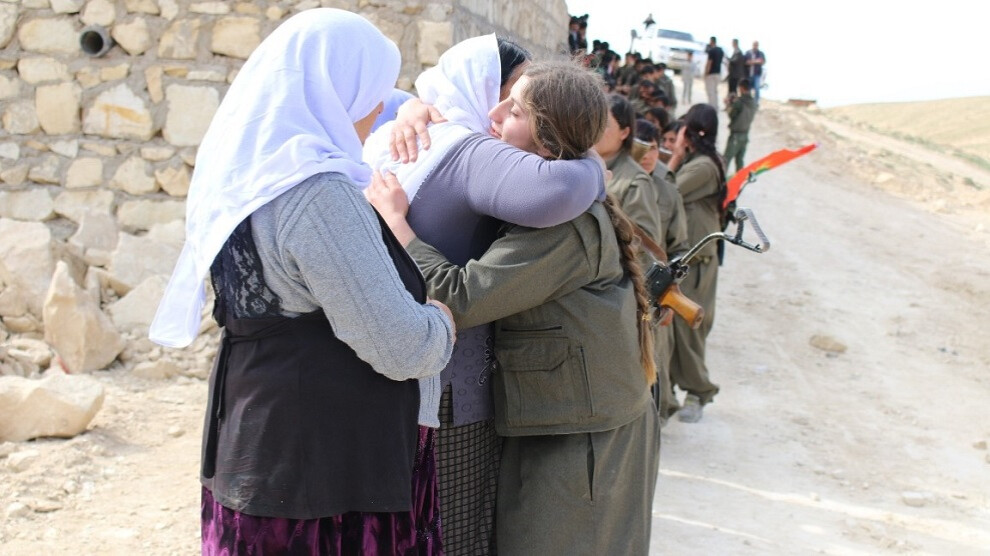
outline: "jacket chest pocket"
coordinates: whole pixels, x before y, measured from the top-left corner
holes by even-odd
[[[594,408],[583,349],[574,345],[567,337],[553,337],[531,332],[509,332],[499,331],[496,352],[500,367],[495,384],[496,411],[508,427],[536,427],[578,423],[594,415]]]

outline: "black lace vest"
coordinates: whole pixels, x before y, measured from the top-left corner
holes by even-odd
[[[216,297],[214,316],[224,328],[223,339],[210,381],[210,396],[204,431],[202,481],[221,505],[250,515],[302,519],[310,519],[350,512],[399,512],[411,510],[412,471],[417,441],[419,396],[417,380],[393,381],[376,372],[335,335],[322,309],[293,319],[281,315],[279,299],[267,288],[248,218],[233,232],[211,268]],[[379,217],[383,240],[407,289],[421,302],[425,301],[425,284],[415,264]]]

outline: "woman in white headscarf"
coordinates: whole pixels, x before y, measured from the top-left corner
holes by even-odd
[[[435,553],[441,550],[431,429],[418,427],[419,379],[434,379],[451,355],[454,330],[446,306],[426,299],[422,276],[360,193],[372,174],[360,158],[361,146],[399,73],[398,48],[361,16],[339,10],[314,8],[288,19],[255,50],[233,82],[201,145],[188,199],[186,243],[151,329],[151,339],[167,346],[188,346],[198,332],[204,297],[202,280],[209,269],[216,295],[214,316],[225,329],[211,381],[204,436],[202,528],[204,553]]]
[[[420,75],[415,84],[420,100],[439,112],[447,121],[429,127],[430,147],[409,164],[394,164],[388,139],[413,135],[402,117],[376,131],[365,144],[364,157],[373,167],[391,170],[397,176],[412,203],[407,219],[414,230],[458,265],[479,257],[488,249],[504,222],[539,228],[555,226],[582,214],[604,190],[603,163],[592,159],[548,160],[520,149],[492,136],[489,112],[505,98],[529,61],[529,53],[513,43],[490,34],[465,40],[443,53],[437,65]],[[421,408],[431,419],[420,423],[438,427],[437,459],[445,551],[454,554],[488,554],[494,548],[494,515],[502,440],[494,430],[491,378],[496,366],[492,325],[487,323],[460,330],[452,359],[441,375],[443,391],[423,392]]]

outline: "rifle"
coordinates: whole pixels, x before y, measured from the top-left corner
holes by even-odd
[[[646,287],[657,308],[668,307],[672,309],[686,321],[692,329],[700,325],[704,315],[703,309],[693,301],[685,296],[676,286],[681,283],[688,274],[692,260],[703,247],[712,241],[722,240],[757,253],[763,253],[770,249],[770,243],[757,222],[752,211],[747,208],[739,208],[735,214],[736,228],[734,236],[721,232],[709,234],[682,255],[676,257],[666,264],[655,261],[646,273]],[[750,222],[754,232],[760,243],[752,244],[742,240],[746,220]],[[645,234],[640,235],[642,241]],[[648,237],[649,243],[654,243]],[[652,250],[647,243],[647,248]]]

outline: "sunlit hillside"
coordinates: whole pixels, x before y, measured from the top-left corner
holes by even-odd
[[[984,167],[990,167],[990,96],[964,98],[917,102],[853,105],[826,109],[825,113],[833,117],[860,124],[881,132],[893,135],[968,159]]]

